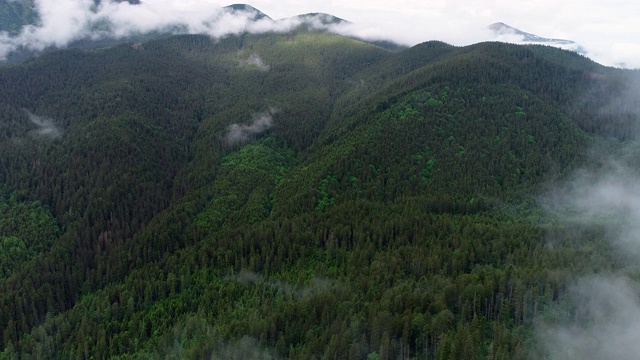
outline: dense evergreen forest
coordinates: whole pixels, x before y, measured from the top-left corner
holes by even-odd
[[[431,41],[399,52],[334,34],[301,30],[292,33],[233,36],[219,40],[193,34],[93,50],[65,50],[0,68],[0,359],[196,358],[271,359],[527,359],[539,349],[533,323],[549,317],[573,316],[553,313],[577,275],[616,268],[601,228],[593,227],[577,244],[563,223],[546,217],[536,199],[554,184],[567,178],[578,168],[599,166],[588,159],[590,148],[614,150],[637,140],[637,112],[616,102],[627,94],[637,72],[603,67],[579,55],[550,47],[484,43],[461,48]]]

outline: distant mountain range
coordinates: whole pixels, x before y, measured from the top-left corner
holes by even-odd
[[[277,22],[289,21],[293,19],[297,19],[304,23],[316,21],[323,25],[329,25],[346,23],[350,23],[345,20],[326,13],[311,13],[303,14],[288,18],[278,20],[274,20],[263,12],[248,4],[235,4],[224,7],[223,9],[235,13],[246,13],[251,14],[250,18],[255,21],[263,20],[265,19]]]

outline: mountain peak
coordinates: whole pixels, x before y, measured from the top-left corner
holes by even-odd
[[[312,19],[319,21],[323,25],[333,25],[338,24],[349,23],[349,21],[339,18],[330,14],[324,13],[309,13],[305,14],[302,14],[295,17],[305,21]]]
[[[233,4],[224,7],[223,9],[232,13],[247,13],[252,15],[251,19],[255,21],[263,19],[271,19],[270,17],[261,11],[250,5],[246,4]]]
[[[528,33],[506,24],[502,22],[497,22],[488,26],[489,29],[493,31],[494,35],[498,36],[503,35],[515,35],[522,36],[522,40],[525,42],[544,43],[549,44],[566,45],[575,44],[575,42],[568,40],[563,39],[547,38],[539,36],[534,34]]]

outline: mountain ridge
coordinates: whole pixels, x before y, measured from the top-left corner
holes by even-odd
[[[397,52],[333,33],[300,30],[295,32],[232,35],[214,42],[207,35],[179,35],[94,50],[63,49],[0,70],[0,246],[0,356],[46,357],[220,358],[262,356],[289,358],[421,356],[462,359],[481,358],[524,359],[535,350],[534,323],[547,313],[551,317],[578,272],[590,273],[613,267],[602,249],[602,229],[585,229],[585,245],[577,245],[560,221],[546,222],[535,200],[548,184],[565,179],[582,166],[598,167],[585,154],[593,144],[617,151],[638,140],[638,114],[615,102],[630,95],[636,72],[604,67],[578,54],[546,46],[489,42],[459,47],[432,40]]]
[[[501,22],[497,22],[490,25],[487,27],[491,30],[497,35],[518,35],[523,37],[523,41],[535,43],[567,45],[575,44],[575,42],[570,40],[549,38],[541,37],[537,35],[525,32]]]
[[[232,12],[243,12],[245,13],[256,14],[251,17],[251,21],[256,21],[265,19],[274,21],[273,19],[261,11],[250,5],[246,4],[238,3],[239,4],[234,4],[223,7],[223,8]]]

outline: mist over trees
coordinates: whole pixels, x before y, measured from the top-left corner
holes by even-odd
[[[609,231],[596,220],[583,227],[557,215],[544,199],[570,192],[577,171],[602,171],[607,161],[593,161],[592,153],[620,154],[637,159],[637,114],[632,106],[620,106],[619,99],[630,98],[637,72],[603,67],[577,54],[549,47],[483,43],[461,48],[431,41],[397,53],[340,35],[302,30],[287,33],[243,34],[213,41],[209,36],[185,35],[88,51],[60,50],[0,70],[0,358],[170,358],[415,359],[527,359],[533,352],[541,357],[558,356],[556,345],[537,335],[535,329],[554,329],[554,318],[590,319],[574,315],[589,307],[572,304],[571,283],[586,274],[617,271],[630,265],[619,259]],[[563,203],[567,214],[581,214],[581,204]]]

